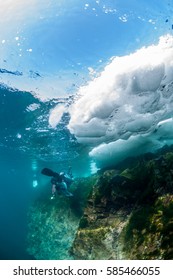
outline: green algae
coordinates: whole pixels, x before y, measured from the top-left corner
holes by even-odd
[[[133,166],[120,170],[119,174],[113,170],[105,171],[100,175],[89,196],[88,203],[86,207],[73,244],[72,251],[75,258],[96,259],[110,259],[114,258],[121,259],[173,259],[173,231],[173,210],[172,206],[173,180],[173,174],[172,170],[173,164],[173,153],[169,152],[162,155],[154,159],[137,161]],[[108,240],[112,240],[111,244],[107,240],[104,233],[102,233],[103,228],[109,229],[105,235],[109,236]],[[101,253],[100,244],[104,244],[103,248],[104,252]],[[87,252],[90,247],[90,253]]]
[[[145,176],[144,181],[140,183],[145,182],[145,187],[139,198],[136,202],[136,209],[132,210],[131,216],[127,225],[124,229],[121,239],[124,244],[124,251],[127,258],[132,259],[173,259],[173,244],[172,240],[173,232],[172,233],[173,211],[172,197],[173,189],[173,174],[172,170],[173,164],[173,153],[169,152],[155,160],[152,160],[143,165],[144,174],[150,174],[150,176]],[[140,169],[138,174],[141,174]]]
[[[70,200],[70,207],[72,208],[76,215],[81,217],[81,216],[83,213],[84,207],[85,207],[88,196],[91,192],[94,185],[95,185],[97,178],[97,177],[98,176],[94,175],[86,178],[77,178],[71,186],[70,190],[73,194],[73,199]]]
[[[168,194],[158,198],[153,206],[154,207],[144,207],[133,212],[129,221],[123,232],[124,244],[124,249],[129,259],[173,259],[173,243],[172,239],[173,235],[173,195]]]

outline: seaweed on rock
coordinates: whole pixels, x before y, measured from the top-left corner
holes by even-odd
[[[31,256],[32,256],[36,259],[42,260],[46,259],[50,260],[65,259],[73,259],[69,252],[76,234],[82,213],[85,206],[86,200],[88,194],[91,190],[95,177],[93,176],[89,178],[76,179],[72,186],[71,185],[71,190],[74,194],[74,196],[69,198],[61,196],[57,196],[55,200],[50,200],[50,194],[47,192],[42,194],[42,195],[30,208],[28,215],[28,227],[27,246],[27,250]]]
[[[148,159],[145,157],[137,159],[132,165],[126,166],[121,165],[120,170],[113,169],[101,171],[96,175],[86,178],[76,179],[72,185],[71,190],[74,194],[73,198],[58,197],[54,202],[46,198],[37,201],[31,208],[29,215],[28,252],[37,259],[148,259],[173,259],[173,156],[173,152],[166,150]]]
[[[132,167],[122,168],[118,173],[115,169],[104,171],[98,177],[98,179],[88,199],[88,202],[80,222],[79,226],[71,251],[74,258],[79,259],[173,259],[173,170],[173,152],[167,152],[148,160],[144,159],[137,161]]]

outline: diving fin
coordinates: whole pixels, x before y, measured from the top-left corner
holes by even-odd
[[[48,168],[43,168],[41,172],[42,174],[47,176],[54,177],[59,177],[59,174],[55,172]]]

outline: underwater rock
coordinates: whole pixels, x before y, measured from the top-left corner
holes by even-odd
[[[73,192],[74,196],[72,197],[57,196],[55,200],[50,200],[50,193],[46,191],[46,193],[42,193],[40,198],[31,206],[28,215],[28,227],[27,246],[27,250],[31,256],[38,260],[52,260],[73,259],[73,257],[69,254],[69,250],[71,247],[76,234],[87,196],[90,191],[94,181],[95,181],[95,177],[93,176],[89,178],[76,179],[69,190]]]
[[[114,169],[101,171],[97,174],[87,178],[76,179],[72,185],[70,190],[75,195],[71,198],[63,197],[57,197],[54,201],[49,200],[48,195],[38,200],[32,205],[29,213],[28,236],[28,252],[36,259],[77,259],[81,260],[112,259],[173,259],[173,156],[173,152],[166,150],[148,159],[140,157],[130,165],[121,166],[118,171]]]
[[[89,196],[86,208],[85,208],[83,216],[80,221],[79,228],[76,235],[73,245],[71,249],[71,253],[75,259],[118,259],[122,258],[121,253],[120,247],[118,242],[120,234],[126,223],[128,219],[129,214],[131,207],[130,205],[123,208],[125,202],[119,194],[118,186],[123,185],[125,180],[125,179],[116,174],[115,170],[105,172],[99,176],[97,181],[93,187],[92,193]]]
[[[158,158],[149,160],[139,160],[131,167],[120,170],[119,174],[114,170],[105,171],[98,178],[88,198],[87,205],[80,221],[78,230],[71,249],[71,253],[75,259],[173,259],[173,244],[172,240],[173,236],[173,152],[166,152]]]
[[[141,208],[134,212],[131,216],[129,222],[123,232],[124,244],[123,249],[127,259],[133,259],[173,259],[173,199],[173,195],[167,193],[166,195],[159,197],[156,201],[153,207]]]
[[[78,227],[79,219],[71,210],[69,207],[69,199],[63,197],[59,197],[55,200],[48,200],[44,202],[40,201],[31,207],[29,214],[28,233],[28,241],[27,239],[28,247],[27,251],[36,259],[39,260],[44,260],[71,259],[68,253],[68,249],[69,249],[71,245]]]

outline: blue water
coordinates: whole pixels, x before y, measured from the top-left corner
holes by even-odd
[[[50,187],[49,178],[44,177],[40,174],[42,167],[47,167],[59,172],[68,170],[69,166],[72,167],[74,177],[88,176],[95,171],[95,166],[88,154],[92,147],[78,143],[76,137],[70,133],[67,127],[70,117],[68,111],[64,114],[62,120],[55,129],[50,126],[49,121],[50,112],[56,105],[61,104],[69,108],[76,98],[77,92],[81,85],[86,85],[91,78],[88,70],[96,70],[97,76],[110,61],[112,56],[122,56],[127,55],[142,47],[157,43],[159,37],[168,33],[172,34],[173,14],[173,1],[152,0],[116,0],[82,1],[78,0],[60,1],[52,0],[36,1],[35,5],[31,2],[20,0],[16,3],[12,0],[1,4],[0,11],[0,259],[33,259],[26,253],[27,215],[30,205],[42,194],[43,190]]]
[[[0,248],[0,259],[28,259],[29,257],[25,251],[25,240],[27,229],[27,212],[29,204],[32,199],[34,194],[30,186],[30,178],[31,174],[28,173],[29,167],[29,161],[23,157],[19,157],[18,153],[9,152],[8,150],[0,148],[0,167],[1,171],[0,176],[1,185],[0,192],[0,218],[1,222],[0,241],[1,239]]]
[[[85,150],[79,158],[79,147],[75,140],[69,140],[70,136],[68,131],[61,126],[58,131],[54,131],[49,128],[47,113],[47,107],[51,107],[51,101],[46,107],[44,103],[40,102],[29,93],[17,91],[12,91],[3,87],[0,90],[0,104],[1,108],[0,115],[0,197],[0,219],[1,223],[0,238],[0,259],[32,259],[33,257],[28,255],[26,251],[27,246],[26,242],[27,232],[27,214],[30,206],[34,200],[41,196],[45,189],[51,192],[50,177],[44,177],[41,173],[42,168],[47,167],[59,172],[68,170],[69,166],[72,167],[74,176],[80,176],[80,174],[87,176],[89,173],[89,165],[88,161],[85,157]],[[35,103],[40,105],[38,112],[27,111],[28,105]]]

